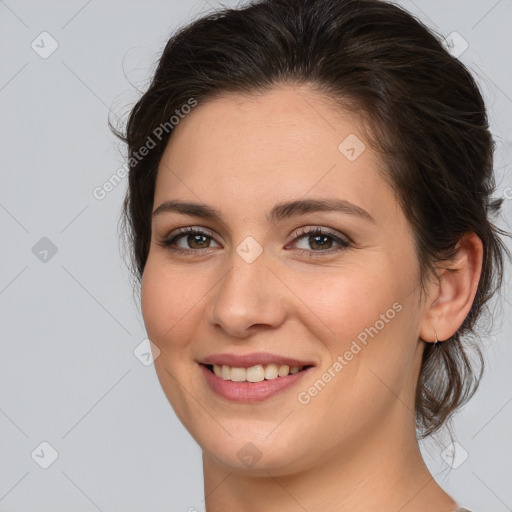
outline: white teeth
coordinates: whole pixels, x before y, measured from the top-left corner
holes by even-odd
[[[231,368],[231,369],[230,381],[241,382],[246,380],[246,370],[243,368],[239,368],[233,367],[235,368]]]
[[[288,375],[289,373],[289,366],[287,365],[283,365],[279,367],[278,373],[279,377],[283,377]]]
[[[264,380],[265,378],[264,370],[262,365],[257,365],[251,367],[246,370],[246,380],[250,382],[260,382]]]
[[[221,377],[225,380],[230,380],[231,373],[231,369],[229,366],[223,365],[222,364],[221,373]],[[216,366],[215,364],[214,366]]]
[[[246,381],[251,382],[260,382],[264,380],[272,380],[279,377],[285,377],[291,374],[295,374],[302,370],[305,367],[299,366],[294,366],[290,368],[288,365],[279,365],[275,364],[261,365],[256,365],[248,368],[232,367],[225,365],[222,366],[214,364],[213,367],[214,374],[225,380],[229,380],[237,382],[242,382]]]
[[[275,364],[270,364],[266,366],[264,375],[265,379],[269,380],[274,379],[278,377],[278,366]]]

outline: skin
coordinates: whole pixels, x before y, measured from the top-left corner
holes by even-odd
[[[464,237],[452,266],[459,272],[439,271],[422,296],[412,232],[394,194],[377,170],[382,163],[365,138],[361,119],[338,108],[306,86],[283,85],[260,95],[229,94],[198,105],[174,130],[159,166],[153,209],[170,198],[206,204],[221,211],[222,223],[171,211],[157,215],[152,219],[152,242],[142,280],[142,311],[148,336],[161,351],[154,364],[162,387],[179,419],[202,448],[207,512],[309,511],[451,512],[458,505],[438,486],[422,460],[415,435],[414,396],[425,341],[445,340],[458,329],[471,307],[481,269],[482,245],[474,233]],[[237,404],[216,396],[207,385],[196,361],[218,351],[242,354],[265,351],[313,361],[317,367],[297,385],[268,400],[255,404]],[[307,198],[335,198],[347,200],[368,212],[376,222],[341,212],[312,212],[270,223],[264,215],[278,202]],[[297,401],[299,392],[308,390],[349,348],[360,333],[377,322],[397,302],[401,308],[306,406]],[[322,227],[350,237],[353,242],[347,249],[327,237],[328,254],[308,235],[297,238],[296,230],[302,227]],[[179,255],[158,244],[171,233],[186,226],[202,227],[214,235],[205,239],[182,236],[173,245],[191,252]],[[349,134],[355,134],[367,148],[352,162],[337,147]],[[248,235],[254,238],[264,251],[250,264],[235,251]],[[236,454],[251,442],[261,455],[257,463],[249,468]]]

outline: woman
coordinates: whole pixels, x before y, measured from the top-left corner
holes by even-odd
[[[484,306],[500,284],[505,247],[491,218],[501,205],[493,199],[492,144],[483,99],[471,75],[423,25],[399,7],[379,0],[263,0],[239,9],[225,9],[198,20],[174,34],[165,48],[150,86],[131,112],[123,139],[128,144],[130,172],[123,219],[131,249],[146,329],[157,356],[154,364],[163,389],[176,414],[202,449],[206,511],[306,511],[454,512],[459,505],[435,482],[421,457],[417,440],[438,431],[474,392],[481,376],[471,364],[468,338]]]

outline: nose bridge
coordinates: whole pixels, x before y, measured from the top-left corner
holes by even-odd
[[[274,275],[267,267],[269,263],[261,245],[253,237],[248,237],[234,248],[229,261],[229,268],[221,279],[212,297],[208,316],[209,322],[222,326],[227,331],[234,335],[243,337],[251,326],[257,324],[265,324],[272,327],[277,327],[285,318],[285,302],[281,295],[283,291]]]

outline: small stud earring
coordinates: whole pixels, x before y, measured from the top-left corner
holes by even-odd
[[[435,340],[434,345],[438,343],[439,340],[438,339],[436,331],[434,329],[435,335]]]

